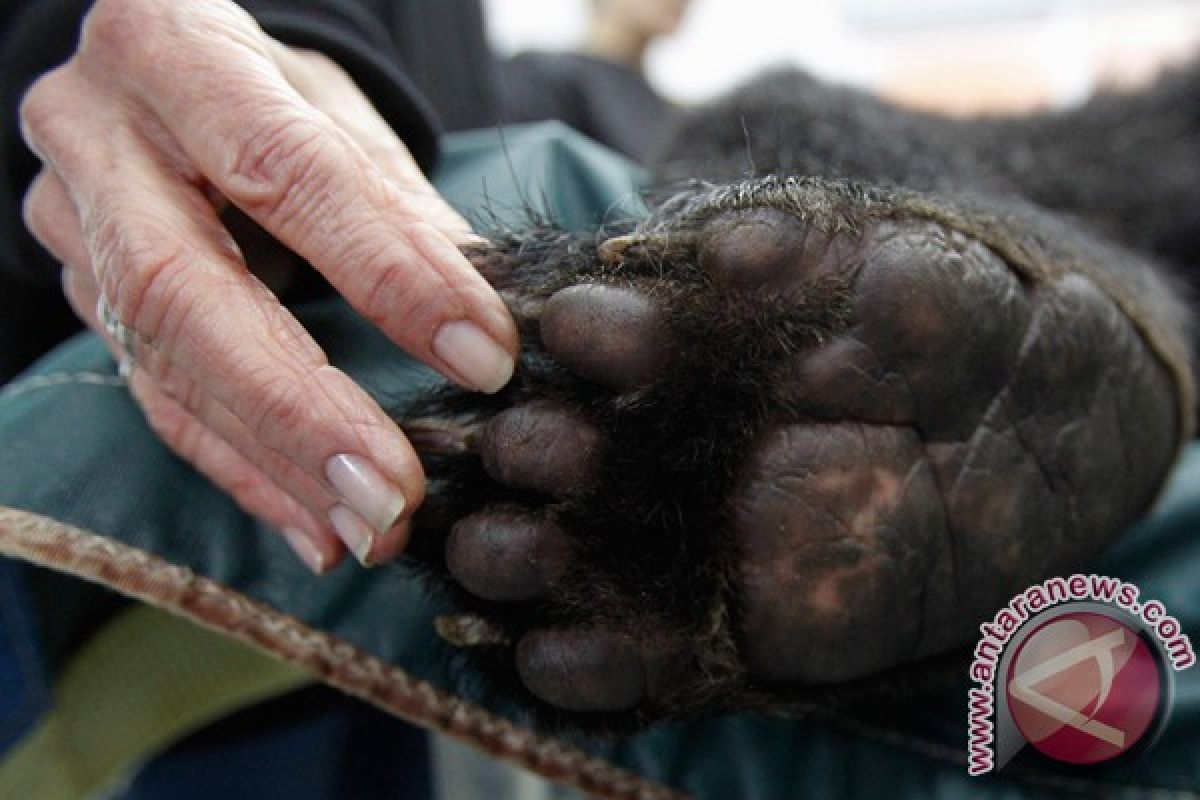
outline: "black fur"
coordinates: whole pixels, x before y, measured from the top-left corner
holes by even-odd
[[[876,675],[963,645],[979,620],[1032,580],[1081,565],[1145,508],[1159,488],[1190,418],[1186,364],[1188,313],[1164,261],[1190,275],[1200,235],[1200,69],[1193,67],[1136,96],[1101,96],[1077,112],[960,121],[902,111],[861,93],[829,87],[794,72],[770,74],[685,120],[656,168],[662,192],[651,217],[597,237],[562,233],[544,225],[504,234],[471,258],[509,301],[521,324],[523,361],[511,386],[491,399],[450,391],[397,413],[425,454],[432,492],[418,519],[411,554],[465,615],[459,622],[477,632],[469,653],[497,690],[522,700],[550,723],[621,732],[667,717],[732,709],[805,708],[879,687]],[[744,567],[755,546],[737,521],[754,486],[755,465],[779,430],[834,431],[849,420],[915,432],[921,479],[941,495],[900,514],[898,538],[865,539],[890,569],[877,587],[836,584],[851,623],[795,631],[830,654],[801,661],[840,676],[842,654],[864,630],[885,643],[841,679],[767,678],[750,656]],[[886,393],[815,400],[794,368],[837,341],[865,341],[881,299],[863,300],[864,260],[881,258],[895,242],[980,271],[988,291],[1009,285],[1023,332],[1013,339],[986,307],[944,352],[878,351],[909,364],[895,374],[925,376],[909,390],[915,409],[902,411]],[[630,289],[657,308],[668,357],[650,380],[615,389],[565,368],[544,346],[541,323],[555,293],[580,283]],[[566,535],[566,564],[534,601],[494,602],[460,587],[444,556],[453,526],[474,514],[550,519]],[[540,669],[518,643],[545,629],[616,632],[636,651],[635,703],[574,712],[528,689],[529,671]],[[510,480],[496,420],[506,409],[554,410],[599,433],[585,475],[554,490]],[[821,267],[780,287],[731,285],[717,274],[725,227],[779,212],[797,264]],[[962,528],[966,505],[1011,497],[1024,506],[994,538],[975,543]],[[988,425],[1013,438],[1034,468],[993,466],[984,487],[960,481],[970,463],[1003,465],[1006,456],[977,435]],[[887,629],[877,605],[891,592],[920,616]],[[781,515],[817,496],[801,488],[777,509]],[[937,296],[940,284],[918,284],[914,301]],[[953,302],[973,309],[962,287],[948,287]],[[619,233],[629,237],[616,252],[605,242]],[[913,337],[901,315],[896,342]],[[874,493],[854,496],[873,509]],[[766,177],[744,180],[750,165]]]

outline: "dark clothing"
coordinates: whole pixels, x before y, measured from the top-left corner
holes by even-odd
[[[621,64],[579,53],[527,52],[500,63],[500,91],[505,123],[559,119],[579,131],[644,165],[648,163],[660,144],[671,114],[671,107],[640,73]]]
[[[333,58],[351,75],[426,169],[435,158],[437,137],[443,124],[455,130],[495,123],[489,59],[480,6],[472,0],[443,0],[437,3],[393,0],[318,0],[302,3],[285,0],[245,0],[243,4],[272,36],[291,45],[319,50]],[[24,229],[21,216],[22,199],[40,164],[24,145],[19,134],[17,111],[22,96],[37,76],[68,59],[75,49],[80,22],[93,0],[9,0],[0,9],[0,385],[9,379],[34,358],[80,326],[63,299],[59,283],[59,266]]]
[[[435,3],[376,0],[246,0],[242,2],[268,33],[287,44],[321,51],[342,65],[400,136],[424,169],[433,165],[442,128],[459,129],[493,124],[496,119],[481,9],[475,0],[445,0]],[[431,792],[426,739],[422,733],[374,709],[325,690],[311,690],[244,713],[215,728],[189,738],[152,763],[125,792],[129,798],[178,797],[182,789],[210,796],[232,780],[245,796],[254,795],[256,776],[264,788],[257,796],[277,795],[287,775],[287,796],[349,796],[426,797]],[[19,136],[18,108],[25,91],[40,74],[66,61],[76,48],[81,20],[94,0],[9,0],[0,4],[0,386],[80,326],[59,288],[60,265],[25,230],[21,215],[22,198],[41,165]],[[86,631],[54,624],[45,644],[70,631],[72,648],[86,639]],[[119,604],[115,594],[90,604],[100,621]],[[0,683],[8,689],[21,689],[5,667],[4,639],[0,639]],[[8,594],[0,628],[12,629],[12,616],[23,607]],[[284,730],[289,736],[281,743],[257,730],[265,725]],[[388,741],[386,759],[361,743]],[[294,752],[309,752],[297,779]],[[284,769],[269,769],[271,756],[289,761]],[[0,709],[0,722],[14,722],[8,706]],[[258,772],[237,768],[238,763],[259,764]],[[0,561],[0,579],[15,569]],[[27,707],[31,713],[45,709],[35,701]],[[16,694],[26,700],[37,695],[32,690]],[[27,730],[26,719],[10,730]]]
[[[0,19],[0,121],[0,386],[50,346],[80,327],[61,295],[58,266],[24,229],[21,212],[23,194],[40,166],[21,141],[17,113],[21,97],[37,75],[66,60],[75,49],[77,23],[90,3],[86,0],[26,0],[7,3]]]
[[[416,0],[239,0],[269,34],[290,45],[321,51],[339,63],[361,87],[425,169],[433,163],[441,130],[463,130],[509,123],[557,119],[643,164],[656,149],[671,111],[668,105],[635,70],[582,54],[524,54],[501,64],[493,56],[485,39],[482,9],[477,0],[443,0],[435,3]],[[0,6],[0,386],[40,355],[81,326],[65,302],[59,284],[60,267],[24,228],[21,216],[22,198],[41,165],[20,139],[17,111],[22,96],[38,75],[67,60],[75,49],[81,20],[94,0],[12,0]],[[321,281],[315,273],[292,290],[300,297]]]

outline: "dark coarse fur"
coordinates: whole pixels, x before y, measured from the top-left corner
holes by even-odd
[[[512,385],[491,398],[446,391],[419,407],[396,410],[403,421],[439,419],[452,433],[425,455],[431,495],[420,513],[410,553],[457,608],[490,631],[468,654],[495,690],[528,704],[547,723],[625,732],[664,717],[722,710],[808,707],[876,688],[880,681],[858,680],[843,688],[768,690],[748,680],[739,652],[738,545],[730,540],[725,504],[748,448],[782,410],[769,391],[779,361],[820,345],[851,322],[850,287],[835,278],[811,279],[785,302],[767,294],[740,295],[717,286],[696,266],[687,235],[715,215],[736,208],[780,207],[827,231],[852,233],[883,221],[927,221],[982,242],[1032,285],[1079,268],[1111,295],[1169,368],[1186,372],[1186,345],[1171,349],[1190,316],[1164,263],[1191,279],[1200,252],[1200,66],[1171,73],[1152,90],[1132,95],[1103,94],[1077,111],[959,121],[901,110],[858,91],[828,87],[796,71],[772,73],[682,120],[656,167],[658,201],[650,217],[604,233],[604,239],[628,232],[658,243],[613,267],[596,236],[564,233],[546,225],[499,233],[475,262],[511,305],[521,329],[522,360]],[[555,291],[581,282],[633,287],[654,298],[677,341],[698,343],[679,350],[653,384],[633,392],[607,391],[563,369],[542,348],[538,319],[545,302]],[[552,708],[525,689],[513,665],[513,645],[524,634],[545,626],[590,628],[599,620],[607,627],[651,632],[669,653],[669,684],[629,712],[579,715]],[[569,568],[550,597],[531,603],[489,603],[458,587],[447,571],[444,550],[453,523],[479,510],[541,508],[572,534]],[[480,424],[506,408],[540,402],[569,410],[602,430],[599,476],[566,497],[555,499],[506,486],[487,474],[474,448]],[[1161,479],[1171,453],[1156,452],[1136,465],[1146,482],[1108,524],[1118,527],[1144,509]],[[994,600],[987,595],[956,624],[959,644]]]
[[[661,281],[660,266],[652,261],[616,273],[598,259],[592,237],[544,232],[515,234],[497,243],[507,263],[493,266],[492,280],[502,292],[520,296],[523,365],[512,385],[489,401],[448,393],[412,413],[484,420],[490,412],[532,400],[555,402],[594,422],[607,435],[602,456],[605,468],[586,491],[555,505],[554,517],[575,532],[573,570],[558,584],[567,589],[536,608],[484,603],[449,584],[443,586],[458,607],[489,621],[513,640],[538,626],[587,624],[599,614],[609,624],[658,627],[689,643],[708,646],[708,668],[719,651],[733,650],[726,629],[712,630],[712,620],[697,608],[722,609],[730,597],[731,549],[723,543],[722,506],[744,451],[770,411],[761,393],[774,364],[787,352],[808,347],[843,325],[847,313],[845,288],[833,280],[809,286],[811,301],[800,306],[737,302],[696,270],[674,269],[670,285]],[[664,306],[675,332],[683,341],[720,340],[721,359],[699,350],[680,352],[659,381],[635,397],[617,397],[579,379],[544,355],[539,344],[535,307],[558,288],[587,281],[644,288]],[[412,554],[435,572],[444,572],[444,537],[455,520],[485,507],[522,506],[528,494],[503,487],[486,476],[476,455],[469,454],[429,457],[427,468],[442,481],[419,523]],[[472,653],[496,687],[538,709],[545,724],[580,724],[580,717],[556,713],[525,692],[513,670],[510,647],[472,647]],[[629,730],[662,715],[674,704],[691,705],[711,687],[692,669],[693,681],[680,681],[671,698],[633,714],[591,715],[585,726],[610,731]],[[672,478],[670,490],[659,480],[645,480],[648,472]],[[683,414],[663,414],[666,408],[687,409]],[[726,670],[736,670],[732,651]],[[704,705],[722,705],[716,696]]]
[[[1079,108],[1019,115],[994,115],[960,119],[898,108],[860,90],[826,85],[801,71],[785,70],[765,75],[683,120],[656,160],[656,184],[666,187],[697,178],[722,183],[765,174],[821,175],[937,193],[981,195],[1071,216],[1108,238],[1173,265],[1192,287],[1200,283],[1200,94],[1200,61],[1166,71],[1151,88],[1141,91],[1104,90]]]

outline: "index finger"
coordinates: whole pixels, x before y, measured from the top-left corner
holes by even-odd
[[[510,379],[517,347],[516,327],[499,297],[446,236],[422,216],[420,203],[410,199],[372,163],[361,148],[326,116],[312,107],[289,85],[271,58],[266,39],[247,15],[222,5],[164,4],[142,12],[156,15],[157,35],[131,44],[125,28],[122,48],[105,48],[125,61],[115,72],[129,82],[129,88],[153,111],[201,174],[232,202],[325,275],[346,300],[406,350],[468,388],[494,393]],[[189,83],[181,90],[180,75]]]

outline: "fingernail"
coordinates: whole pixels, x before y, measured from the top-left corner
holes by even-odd
[[[392,483],[367,459],[356,455],[341,454],[331,457],[326,463],[325,472],[328,480],[348,507],[352,509],[378,533],[384,533],[393,527],[406,505],[406,501],[400,489]]]
[[[460,378],[477,390],[489,394],[499,391],[512,377],[514,366],[513,357],[477,326],[468,321],[458,321],[444,324],[434,338],[432,348],[435,355],[447,363]]]
[[[491,245],[489,240],[469,229],[456,235],[453,240],[456,245],[463,248],[485,248]]]
[[[329,519],[336,532],[362,566],[369,567],[373,565],[371,554],[377,534],[359,515],[349,508],[343,505],[336,505],[329,512]]]
[[[324,557],[314,542],[301,530],[297,528],[288,527],[280,531],[291,548],[306,566],[317,576],[323,575],[327,569]]]

